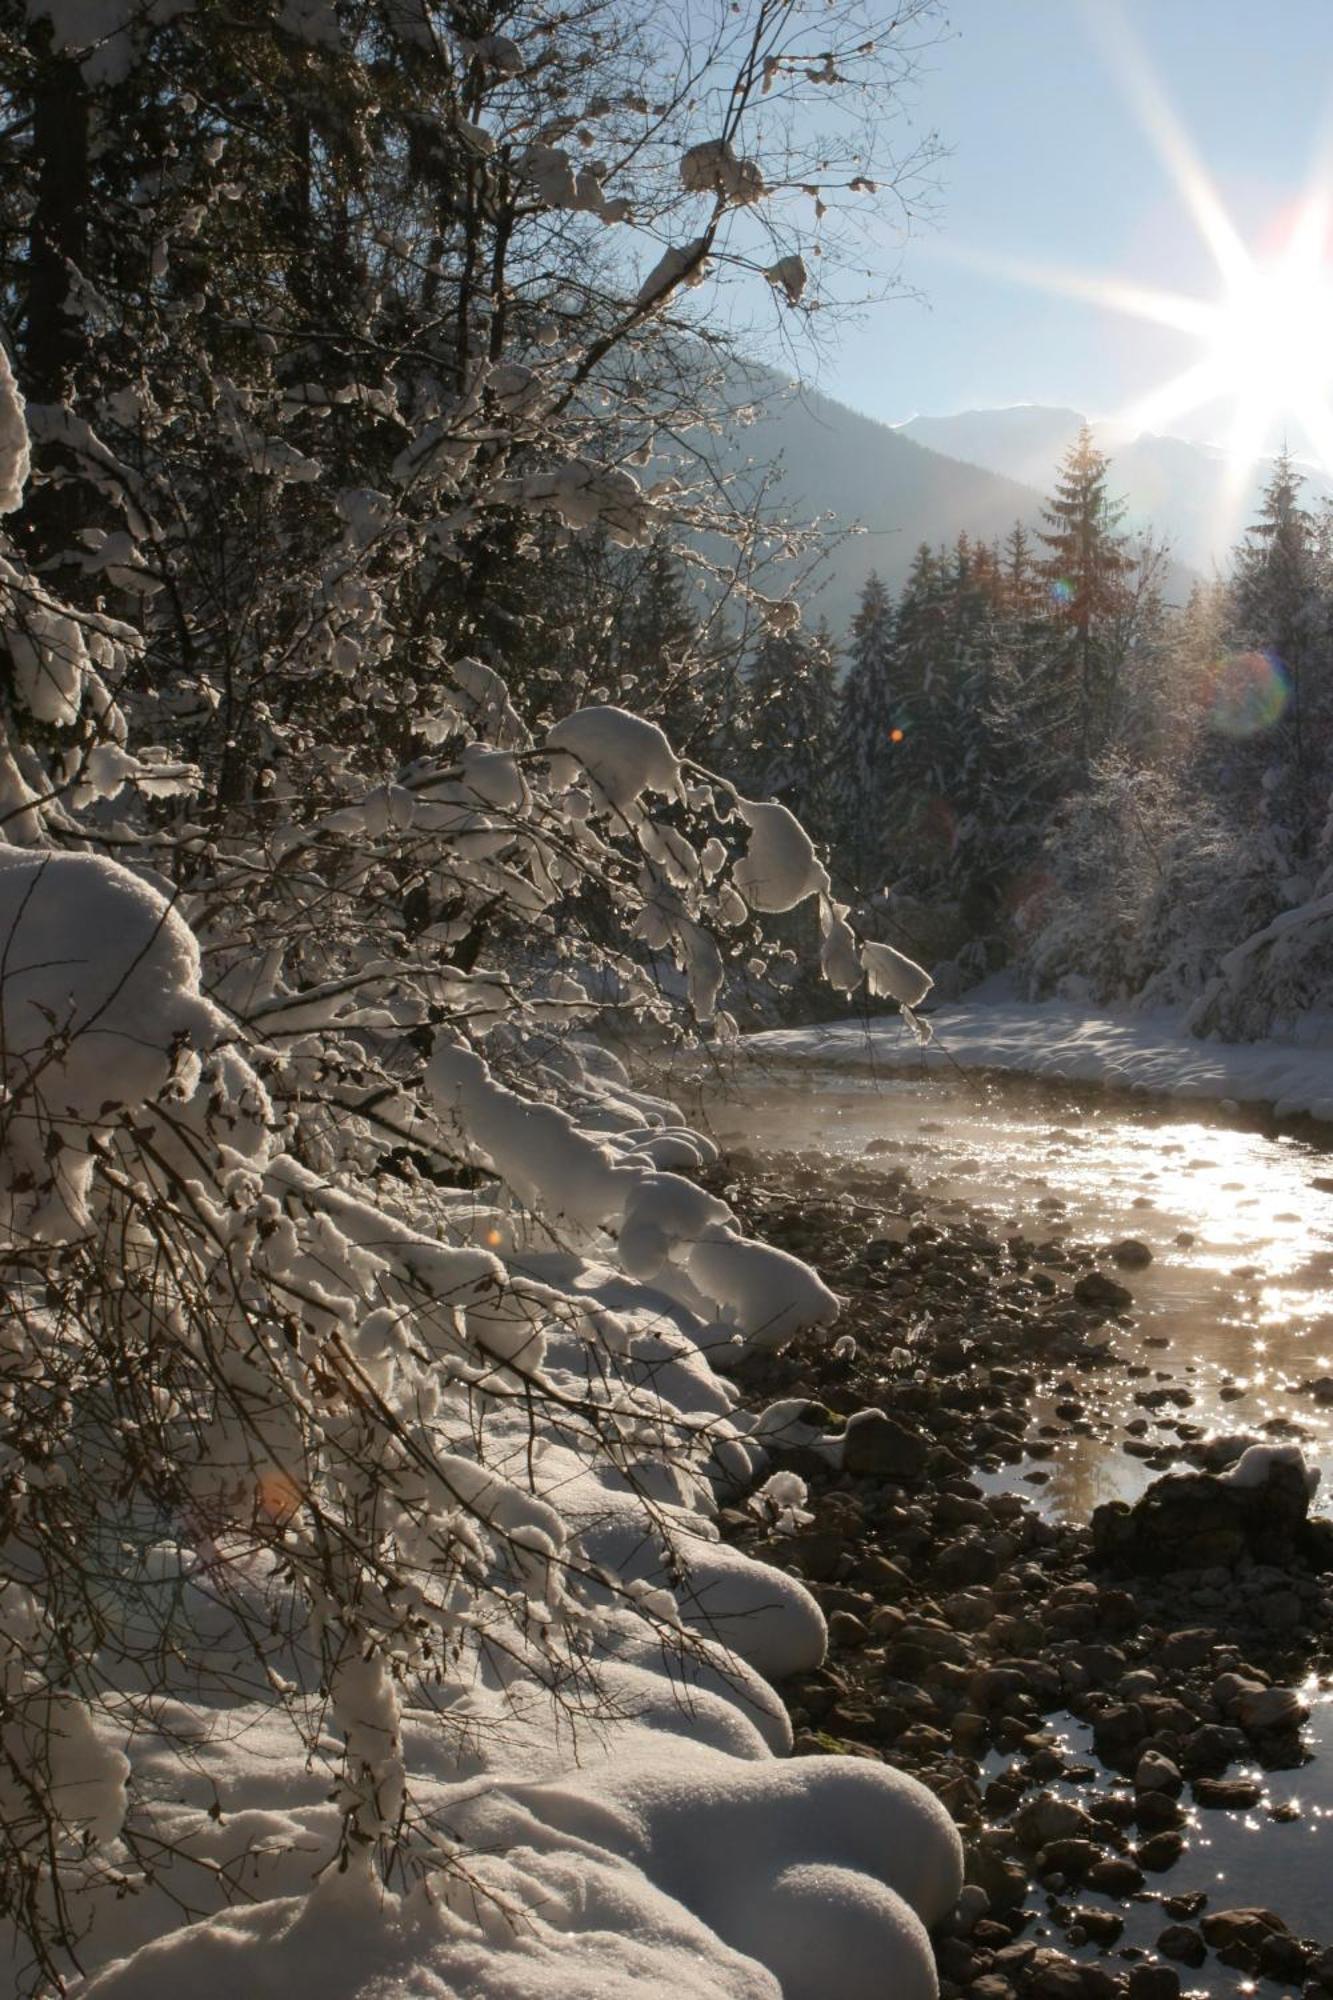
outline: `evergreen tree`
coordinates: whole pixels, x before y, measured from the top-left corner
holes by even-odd
[[[864,586],[850,637],[847,671],[837,700],[830,799],[838,851],[851,884],[864,888],[878,887],[884,860],[882,819],[896,751],[903,738],[893,685],[894,609],[881,579],[873,572]]]
[[[1084,764],[1105,739],[1114,702],[1120,655],[1115,626],[1124,606],[1125,580],[1133,564],[1119,530],[1124,508],[1110,500],[1107,490],[1108,458],[1094,445],[1090,428],[1085,424],[1059,467],[1055,489],[1042,512],[1048,525],[1039,537],[1048,552],[1038,565],[1038,575],[1047,582],[1055,612],[1067,635],[1070,673],[1077,691],[1078,743]]]
[[[1217,780],[1244,788],[1277,760],[1285,780],[1282,798],[1271,801],[1287,818],[1296,853],[1306,851],[1319,827],[1328,757],[1330,709],[1328,676],[1320,674],[1328,630],[1327,576],[1322,567],[1315,521],[1301,502],[1302,479],[1285,450],[1275,463],[1259,512],[1236,556],[1232,598],[1233,631],[1238,644],[1227,664],[1228,681],[1217,690]]]
[[[692,599],[685,570],[665,538],[658,536],[643,556],[621,556],[623,606],[616,639],[617,667],[614,680],[617,701],[660,723],[680,751],[703,758],[720,732],[729,706],[729,679],[734,649],[718,620],[709,618],[701,601]]]
[[[747,675],[749,703],[748,738],[744,760],[744,782],[756,796],[775,798],[788,807],[816,836],[826,831],[829,815],[828,789],[835,705],[833,659],[826,635],[768,630],[762,638]]]

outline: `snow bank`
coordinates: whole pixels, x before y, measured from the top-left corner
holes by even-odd
[[[953,1067],[1016,1072],[1062,1083],[1098,1084],[1185,1101],[1232,1101],[1271,1108],[1280,1117],[1308,1116],[1333,1123],[1333,1017],[1310,1016],[1300,1037],[1240,1043],[1199,1040],[1187,1033],[1182,1010],[1109,1010],[1093,1012],[1063,1002],[1033,1003],[980,998],[937,1008],[929,1017],[935,1045],[923,1049],[897,1016],[762,1033],[748,1037],[745,1047],[764,1059],[785,1058],[836,1066],[915,1069],[943,1073]]]
[[[91,855],[0,854],[4,1050],[12,1104],[44,1094],[34,1134],[62,1133],[59,1174],[14,1118],[12,1210],[25,1166],[58,1230],[88,1215],[94,1138],[129,1114],[143,1143],[135,1202],[173,1171],[199,1229],[194,1296],[214,1299],[202,1398],[188,1386],[200,1348],[193,1314],[152,1323],[148,1351],[171,1362],[182,1520],[126,1522],[132,1588],[100,1598],[110,1659],[135,1661],[146,1621],[154,1651],[150,1702],[133,1674],[86,1707],[28,1675],[5,1746],[24,1767],[26,1712],[58,1746],[43,1780],[53,1822],[78,1836],[60,1883],[91,2000],[318,1992],[329,2000],[550,2000],[674,1990],[706,2000],[822,2000],[834,1965],[840,2000],[873,2000],[891,1971],[904,2000],[933,2000],[935,1977],[926,1928],[953,1903],[961,1882],[961,1847],[945,1812],[919,1784],[880,1765],[836,1757],[789,1760],[791,1725],[768,1680],[814,1669],[825,1655],[825,1620],[804,1584],[723,1544],[714,1521],[719,1494],[766,1472],[765,1438],[792,1433],[793,1411],[745,1414],[714,1362],[833,1319],[838,1303],[805,1264],[743,1237],[727,1205],[654,1159],[706,1159],[672,1104],[637,1093],[615,1060],[572,1042],[534,1049],[534,1089],[559,1074],[570,1110],[511,1088],[476,1050],[441,1037],[426,1074],[442,1132],[497,1179],[493,1190],[439,1190],[429,1230],[387,1198],[287,1154],[260,1080],[220,1038],[224,1018],[200,992],[197,942],[156,888]],[[326,1544],[302,1528],[307,1494],[328,1522],[379,1517],[383,1560],[373,1588],[332,1581]],[[628,805],[670,767],[650,755],[608,774]],[[386,1891],[373,1857],[407,1828],[410,1844]],[[769,1495],[791,1509],[800,1495],[779,1480]],[[286,1334],[269,1323],[271,1298],[288,1311]],[[163,1856],[146,1878],[133,1856]]]
[[[1300,1447],[1294,1444],[1276,1446],[1255,1444],[1246,1448],[1234,1465],[1218,1475],[1221,1482],[1244,1488],[1259,1488],[1267,1484],[1274,1466],[1289,1466],[1299,1471],[1311,1496],[1317,1491],[1321,1476],[1319,1468],[1308,1463]]]
[[[494,1173],[527,1209],[591,1233],[603,1228],[616,1233],[622,1266],[631,1277],[651,1282],[707,1321],[697,1336],[717,1362],[784,1346],[805,1327],[829,1325],[837,1316],[838,1301],[810,1267],[782,1250],[744,1238],[727,1206],[682,1177],[631,1160],[584,1130],[562,1108],[523,1097],[496,1079],[480,1054],[447,1038],[439,1041],[427,1073],[427,1085],[442,1115],[478,1161]]]
[[[308,1896],[275,1898],[177,1931],[107,1968],[84,1988],[90,2000],[229,2000],[242,1991],[266,2000],[317,1992],[323,2000],[553,2000],[628,2000],[667,1991],[696,2000],[871,2000],[881,2000],[887,1964],[901,2000],[931,2000],[936,1984],[925,1925],[944,1915],[962,1886],[957,1837],[942,1807],[904,1775],[862,1760],[831,1758],[738,1763],[722,1753],[679,1741],[668,1761],[645,1731],[611,1764],[532,1784],[519,1781],[439,1798],[451,1824],[483,1848],[474,1893],[458,1887],[452,1904],[383,1893],[357,1872],[330,1876]],[[522,1920],[506,1917],[521,1897]]]

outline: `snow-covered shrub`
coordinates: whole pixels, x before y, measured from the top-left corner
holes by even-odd
[[[1269,821],[1250,826],[1184,784],[1179,772],[1114,758],[1099,764],[1088,787],[1059,816],[1046,845],[1046,868],[1030,913],[1033,927],[1023,939],[1023,972],[1032,994],[1063,993],[1107,1001],[1132,1001],[1144,1007],[1194,1005],[1207,990],[1217,995],[1196,1018],[1222,1024],[1220,971],[1248,937],[1263,932],[1278,914],[1293,882],[1290,841]],[[1234,1011],[1226,1033],[1261,1034],[1262,1006],[1245,1029]],[[1271,1019],[1275,995],[1264,1003]]]
[[[10,663],[3,727],[19,795],[0,860],[0,1007],[4,1197],[0,1218],[0,1583],[4,1612],[0,1873],[18,1987],[48,1994],[78,1965],[91,1994],[248,1987],[258,1953],[299,1989],[370,1993],[402,1952],[487,1994],[552,1991],[567,1974],[569,1932],[587,1931],[579,1974],[614,1992],[681,1973],[703,1994],[814,1995],[836,1933],[847,1996],[876,1992],[887,1955],[909,1996],[934,1990],[925,1931],[958,1890],[959,1846],[941,1807],[904,1778],[839,1759],[787,1767],[787,1718],[764,1677],[810,1669],[823,1656],[824,1620],[804,1587],[720,1544],[716,1496],[764,1470],[763,1419],[742,1411],[720,1368],[834,1319],[838,1301],[798,1259],[746,1239],[728,1208],[685,1174],[712,1150],[589,1037],[601,1019],[716,1025],[726,957],[762,951],[762,913],[818,907],[840,985],[864,976],[913,1005],[926,982],[896,956],[865,960],[805,832],[783,808],[740,798],[634,714],[596,703],[535,737],[493,666],[464,655],[429,693],[433,728],[391,772],[365,770],[365,745],[329,743],[275,771],[261,810],[238,809],[167,748],[135,752],[126,713],[169,710],[136,684],[137,635],[62,604],[10,549],[0,584]],[[361,543],[381,517],[363,495],[322,570],[313,621],[373,590]],[[746,1851],[732,1895],[702,1856]],[[383,598],[353,628],[372,660]],[[23,480],[10,425],[6,478]]]

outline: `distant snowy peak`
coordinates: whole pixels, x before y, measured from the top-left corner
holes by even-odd
[[[1236,538],[1256,516],[1259,497],[1272,461],[1260,460],[1233,483],[1225,452],[1213,446],[1175,437],[1146,434],[1128,439],[1108,422],[1092,420],[1093,433],[1112,459],[1111,490],[1126,504],[1126,525],[1137,531],[1151,527],[1169,541],[1178,562],[1204,575],[1225,567]],[[897,427],[900,436],[991,473],[1047,492],[1061,457],[1076,438],[1085,418],[1076,410],[1030,403],[937,416],[918,416]],[[1312,466],[1300,465],[1310,503],[1333,498],[1333,481]]]

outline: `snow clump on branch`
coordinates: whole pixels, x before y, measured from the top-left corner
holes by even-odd
[[[99,1139],[123,1113],[146,1105],[168,1088],[185,1098],[200,1078],[200,1053],[215,1044],[225,1028],[224,1016],[199,992],[200,956],[192,932],[159,892],[118,864],[95,855],[35,853],[0,848],[0,1024],[4,1053],[4,1152],[0,1180],[3,1226],[11,1240],[32,1237],[56,1241],[89,1226],[88,1196]]]

